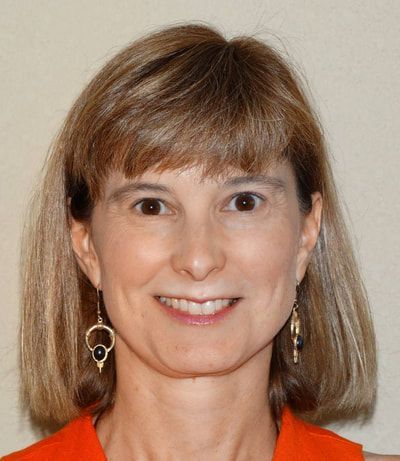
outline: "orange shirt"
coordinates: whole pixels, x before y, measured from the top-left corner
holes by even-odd
[[[330,431],[306,423],[294,416],[289,409],[285,408],[282,417],[281,427],[272,461],[353,461],[364,460],[362,453],[362,446],[347,440]],[[106,461],[106,458],[96,434],[91,415],[86,412],[80,417],[72,421],[61,430],[29,447],[1,458],[4,461]]]

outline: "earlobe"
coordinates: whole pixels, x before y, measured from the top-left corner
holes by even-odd
[[[100,286],[100,273],[98,259],[93,244],[90,232],[90,228],[87,223],[76,220],[70,216],[69,221],[72,246],[78,265],[90,280],[95,287]]]
[[[304,217],[302,225],[297,260],[296,279],[300,281],[303,279],[305,273],[313,251],[317,242],[320,231],[322,218],[322,206],[323,200],[320,192],[316,192],[312,194],[312,209]]]

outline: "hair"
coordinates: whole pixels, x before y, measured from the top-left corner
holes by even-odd
[[[98,414],[113,405],[116,377],[113,352],[100,375],[85,344],[85,332],[96,320],[96,290],[77,264],[72,248],[68,216],[90,223],[92,209],[102,197],[104,183],[111,171],[119,171],[132,178],[153,167],[158,172],[200,166],[204,177],[216,177],[225,173],[229,165],[250,174],[267,170],[272,163],[288,162],[294,170],[300,209],[305,215],[311,208],[311,194],[318,190],[323,196],[323,214],[320,234],[298,294],[305,346],[298,364],[294,364],[289,321],[274,339],[270,374],[269,403],[277,420],[285,404],[305,419],[316,421],[367,414],[375,398],[376,374],[375,341],[367,297],[359,273],[342,214],[320,125],[297,73],[274,48],[253,37],[242,36],[227,40],[216,30],[206,25],[186,24],[165,28],[129,44],[101,69],[76,100],[52,146],[43,181],[33,200],[23,245],[21,353],[22,399],[36,421],[63,424],[78,415],[83,408],[90,407],[93,414]]]

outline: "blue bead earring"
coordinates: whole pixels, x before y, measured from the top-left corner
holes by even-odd
[[[115,342],[115,335],[114,330],[110,327],[104,324],[101,316],[100,303],[100,295],[99,290],[100,289],[96,288],[97,292],[97,323],[91,327],[86,331],[86,344],[88,348],[91,352],[93,358],[97,364],[100,374],[109,353],[113,349]],[[103,344],[96,344],[95,346],[91,346],[90,341],[90,337],[91,333],[96,330],[104,330],[108,333],[110,340],[110,344],[108,348]]]
[[[296,365],[298,363],[299,355],[304,345],[304,341],[301,335],[301,324],[298,312],[297,291],[300,283],[296,281],[296,298],[295,298],[292,310],[292,314],[290,323],[291,339],[293,347],[293,361]]]

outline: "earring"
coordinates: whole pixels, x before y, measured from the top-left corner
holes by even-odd
[[[92,354],[92,356],[96,363],[100,374],[109,353],[113,349],[115,342],[115,335],[114,330],[110,327],[104,324],[101,316],[100,305],[100,297],[99,290],[100,289],[96,288],[97,292],[97,323],[91,327],[86,331],[86,344]],[[96,330],[106,330],[109,335],[110,341],[110,345],[108,348],[102,344],[97,344],[92,347],[90,343],[90,337],[91,333]]]
[[[297,294],[297,290],[299,286],[299,281],[296,284],[296,298],[295,298],[292,310],[292,314],[290,322],[291,339],[293,346],[293,361],[296,365],[298,363],[299,353],[303,348],[304,343],[303,338],[300,333],[301,333],[301,324],[299,316],[297,311],[298,309]]]

